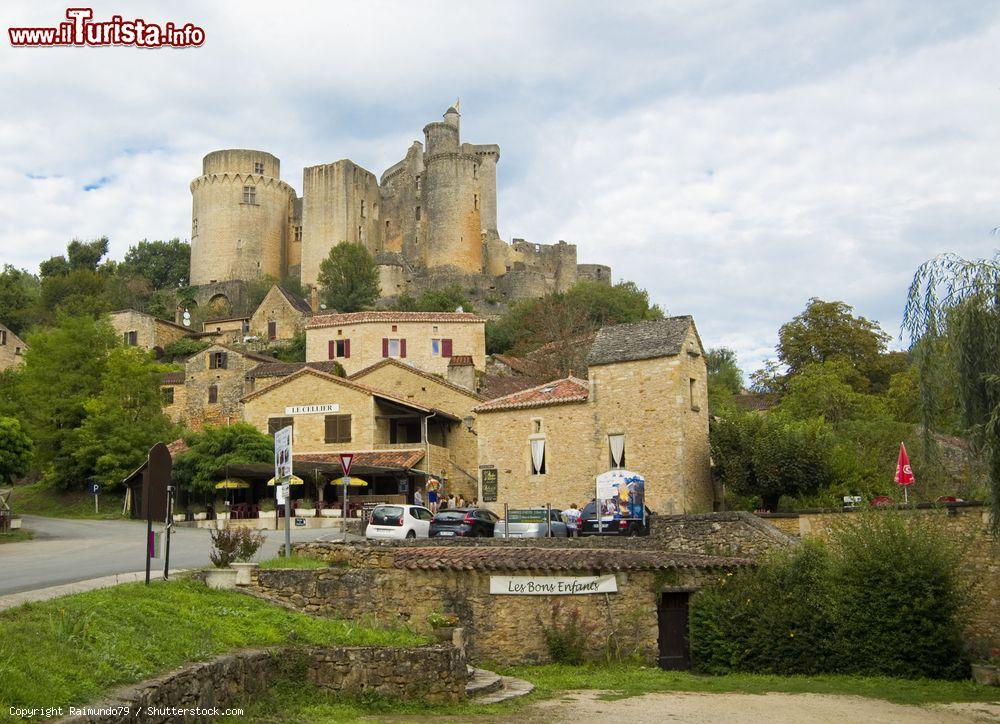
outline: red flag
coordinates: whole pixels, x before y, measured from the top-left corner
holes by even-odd
[[[911,467],[909,459],[904,445],[901,441],[895,477],[895,482],[902,486],[911,486],[915,481],[915,477]]]

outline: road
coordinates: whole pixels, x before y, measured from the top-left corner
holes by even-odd
[[[144,542],[146,523],[139,521],[114,521],[59,519],[25,515],[22,525],[36,534],[34,540],[0,545],[0,595],[25,591],[110,575],[145,570]],[[170,557],[171,569],[198,568],[210,565],[210,531],[206,529],[173,528]],[[292,543],[325,538],[340,538],[340,532],[329,529],[293,529],[291,533]],[[258,556],[261,560],[275,556],[284,539],[283,531],[266,531],[267,541]],[[162,557],[152,561],[153,570],[162,569],[163,561]]]

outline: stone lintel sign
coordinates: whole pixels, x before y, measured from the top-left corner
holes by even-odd
[[[314,414],[335,413],[340,410],[339,404],[335,403],[329,404],[318,404],[312,405],[290,406],[285,408],[285,414],[288,415]]]
[[[615,574],[607,574],[599,576],[490,576],[490,593],[496,595],[573,595],[607,593],[614,593],[618,592]]]

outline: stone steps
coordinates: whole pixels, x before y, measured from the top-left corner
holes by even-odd
[[[466,696],[471,703],[482,704],[495,704],[525,695],[531,692],[534,688],[531,683],[513,677],[503,676],[486,670],[470,667],[470,678],[466,688]]]

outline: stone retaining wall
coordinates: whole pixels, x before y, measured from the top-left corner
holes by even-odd
[[[283,677],[301,673],[318,688],[355,695],[367,692],[404,699],[420,699],[440,703],[453,703],[464,699],[467,671],[464,651],[451,645],[401,648],[377,647],[300,648],[247,650],[221,656],[206,662],[193,663],[174,671],[119,690],[107,700],[86,707],[108,711],[122,707],[129,707],[130,715],[101,714],[75,716],[62,720],[74,724],[110,724],[127,721],[150,723],[192,721],[195,717],[185,717],[156,709],[183,708],[224,709],[242,706]]]

